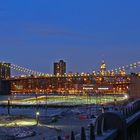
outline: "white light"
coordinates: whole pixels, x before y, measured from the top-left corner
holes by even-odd
[[[127,99],[128,99],[128,95],[126,94],[123,96]]]
[[[38,112],[36,112],[36,115],[39,116],[41,114]]]
[[[98,90],[108,90],[110,88],[98,88]]]

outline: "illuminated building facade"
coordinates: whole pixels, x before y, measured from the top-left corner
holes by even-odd
[[[104,60],[102,60],[102,62],[100,66],[100,71],[101,75],[105,75],[106,69],[106,65]]]
[[[80,94],[85,92],[96,93],[127,93],[128,89],[127,88],[130,82],[130,80],[129,76],[118,76],[120,75],[112,76],[95,76],[91,74],[92,75],[71,75],[63,76],[39,77],[23,77],[13,78],[9,79],[9,80],[11,84],[11,92],[14,93],[64,93],[69,94],[78,93]],[[88,92],[87,90],[88,87]]]
[[[66,64],[67,63],[62,60],[58,61],[60,62],[55,62],[54,65],[54,75],[44,76],[30,76],[10,78],[9,80],[11,84],[11,92],[14,93],[57,93],[64,94],[62,93],[69,94],[73,94],[77,93],[81,94],[86,92],[95,93],[127,93],[128,91],[128,87],[130,83],[130,80],[129,75],[122,74],[118,73],[119,74],[112,75],[112,73],[107,73],[106,69],[106,65],[104,61],[103,60],[100,66],[100,72],[99,74],[81,73],[82,74],[76,73],[71,73],[65,74],[66,72]]]
[[[60,62],[55,62],[54,65],[54,75],[64,75],[66,72],[66,62],[65,62],[62,60],[58,61]]]

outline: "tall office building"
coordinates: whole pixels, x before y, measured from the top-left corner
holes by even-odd
[[[100,72],[103,76],[105,74],[106,70],[106,65],[104,60],[102,60],[102,62],[100,66]]]
[[[11,64],[9,63],[0,63],[0,78],[5,79],[10,78],[11,74],[11,67],[10,69]]]
[[[54,65],[54,75],[64,75],[66,72],[66,62],[65,62],[62,60],[58,61],[60,62],[55,62]]]

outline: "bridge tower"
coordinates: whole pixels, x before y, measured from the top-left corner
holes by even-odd
[[[11,64],[9,63],[1,63],[0,61],[0,78],[5,79],[6,79],[11,77]]]

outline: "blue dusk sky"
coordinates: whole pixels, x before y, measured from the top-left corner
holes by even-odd
[[[44,72],[52,73],[53,62],[63,58],[67,63],[67,71],[78,72],[92,72],[92,70],[98,70],[103,57],[105,59],[108,69],[115,68],[119,66],[126,65],[140,60],[140,0],[1,0],[0,3],[0,59],[5,61],[14,63],[27,68]]]

